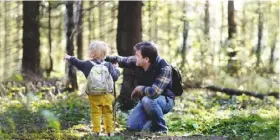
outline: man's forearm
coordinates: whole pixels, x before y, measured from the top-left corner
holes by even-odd
[[[134,56],[127,57],[117,56],[108,56],[105,58],[105,62],[106,61],[113,63],[118,63],[120,67],[125,68],[135,68],[136,66],[136,60]]]

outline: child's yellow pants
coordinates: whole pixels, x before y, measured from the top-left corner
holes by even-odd
[[[111,133],[113,130],[113,120],[112,109],[112,105],[114,98],[112,94],[108,93],[107,94],[101,95],[89,95],[89,99],[91,110],[91,118],[93,126],[93,132],[100,133],[101,129],[101,117],[103,114],[103,120],[104,126],[106,133]]]

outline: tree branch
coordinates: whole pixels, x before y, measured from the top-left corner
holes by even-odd
[[[226,88],[220,87],[213,85],[204,86],[198,83],[192,84],[186,84],[185,82],[184,87],[185,88],[192,88],[201,89],[205,89],[216,92],[220,92],[224,93],[228,95],[235,95],[239,96],[244,94],[248,96],[252,96],[260,99],[264,99],[264,97],[268,96],[272,96],[278,99],[279,99],[279,92],[271,92],[264,94],[264,93],[248,91],[244,91],[236,89]]]

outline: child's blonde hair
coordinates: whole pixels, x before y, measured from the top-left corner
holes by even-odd
[[[108,47],[106,43],[102,41],[92,41],[89,46],[89,55],[94,59],[105,59],[105,57],[107,53],[107,49]]]

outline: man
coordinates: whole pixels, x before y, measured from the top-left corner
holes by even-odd
[[[114,63],[117,62],[120,67],[124,67],[134,69],[135,71],[137,85],[131,94],[132,99],[138,98],[141,100],[139,102],[129,115],[127,123],[127,128],[130,130],[147,130],[157,132],[167,133],[168,131],[164,118],[164,114],[168,113],[172,109],[174,105],[174,100],[175,94],[171,91],[172,85],[172,70],[165,60],[158,56],[157,45],[151,42],[144,41],[139,43],[135,45],[135,56],[125,57],[116,56],[112,57],[108,57],[104,60]]]

